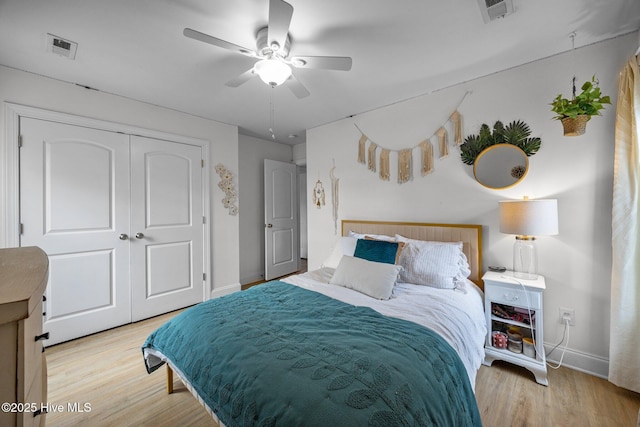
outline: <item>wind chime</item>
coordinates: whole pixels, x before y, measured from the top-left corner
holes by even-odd
[[[315,185],[313,192],[313,204],[319,209],[323,206],[325,205],[325,190],[324,190],[322,182],[318,179]]]

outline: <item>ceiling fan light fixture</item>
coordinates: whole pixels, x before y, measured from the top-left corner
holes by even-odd
[[[276,59],[264,59],[257,62],[254,67],[255,72],[261,79],[265,83],[273,87],[281,85],[283,83],[291,76],[292,72],[291,68],[286,64]]]

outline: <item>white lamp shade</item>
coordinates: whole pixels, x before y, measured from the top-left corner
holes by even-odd
[[[558,235],[558,219],[557,200],[553,199],[546,199],[530,200],[521,200],[499,201],[499,209],[500,231],[501,233],[527,236]]]
[[[254,70],[265,83],[271,86],[277,86],[285,82],[289,78],[292,73],[291,69],[287,64],[275,59],[264,59],[257,62],[254,66]]]

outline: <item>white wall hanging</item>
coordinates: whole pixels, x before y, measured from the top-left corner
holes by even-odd
[[[339,178],[335,177],[334,170],[335,172],[335,160],[333,160],[333,166],[330,171],[331,187],[332,206],[332,210],[334,225],[334,234],[338,235],[338,218],[339,196]]]
[[[225,197],[221,201],[223,205],[228,211],[229,215],[234,216],[238,214],[238,206],[234,203],[237,199],[237,193],[235,190],[235,185],[233,181],[233,173],[227,169],[224,165],[220,163],[215,168],[216,173],[218,173],[220,180],[217,186],[225,193]]]

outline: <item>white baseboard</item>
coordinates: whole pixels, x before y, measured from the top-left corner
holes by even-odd
[[[264,280],[264,273],[257,273],[246,276],[240,278],[240,284],[243,285],[253,283]]]
[[[214,288],[211,292],[211,296],[210,297],[211,299],[219,297],[233,293],[241,290],[241,284],[239,283]]]
[[[562,359],[562,366],[589,374],[598,377],[606,379],[608,378],[609,365],[609,360],[601,357],[568,348],[565,353]],[[561,345],[547,358],[547,362],[557,365],[560,361],[562,355],[563,347]],[[545,351],[548,352],[554,347],[551,345],[545,344]]]

